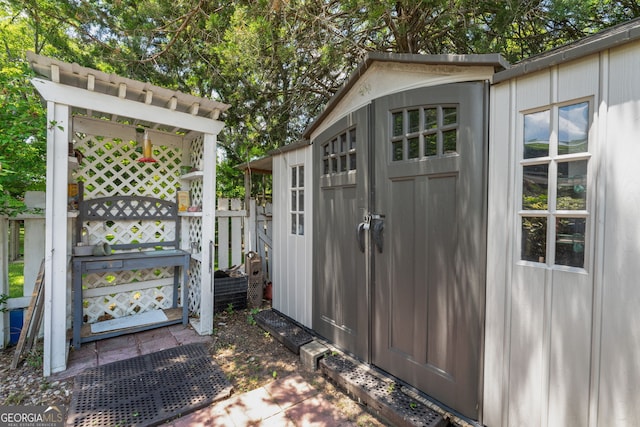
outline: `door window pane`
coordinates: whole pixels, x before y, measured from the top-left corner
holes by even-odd
[[[425,143],[425,156],[433,156],[437,155],[437,134],[433,133],[435,134],[429,134],[425,135],[424,139]]]
[[[581,161],[563,162],[558,162],[557,175],[557,209],[562,210],[586,210],[587,169],[588,160],[579,160]]]
[[[549,155],[550,121],[550,109],[538,112],[524,115],[524,159],[540,157],[545,157]]]
[[[523,166],[523,192],[522,209],[529,210],[546,210],[548,207],[548,164],[541,165]]]
[[[543,217],[522,217],[522,236],[521,259],[526,261],[530,261],[544,263],[546,254],[546,241],[547,219]]]
[[[558,139],[558,154],[567,154],[584,152],[588,152],[588,129],[589,125],[588,112],[588,102],[581,103],[565,106],[559,108]]]
[[[340,172],[345,172],[347,169],[347,163],[346,154],[340,156],[340,163],[339,161],[340,167]]]
[[[291,216],[291,234],[297,234],[297,215],[296,213],[292,213]]]
[[[304,211],[304,190],[300,190],[299,193],[298,202],[298,210],[300,211]]]
[[[437,108],[427,108],[424,110],[425,118],[425,130],[438,128],[437,127]]]
[[[417,110],[412,110],[408,111],[408,115],[409,125],[408,133],[414,133],[419,131],[420,127],[419,123],[420,119],[420,110],[415,109]]]
[[[443,137],[443,150],[444,154],[449,154],[457,152],[457,130],[450,130],[442,133]]]
[[[349,148],[352,150],[356,148],[356,131],[355,129],[351,129],[349,133]]]
[[[304,214],[300,213],[298,217],[298,234],[300,235],[304,235]]]
[[[396,141],[392,143],[392,160],[395,161],[399,161],[403,160],[403,154],[402,141]]]
[[[455,124],[457,123],[457,108],[455,107],[444,107],[443,110],[443,126]]]
[[[556,222],[556,247],[555,264],[577,267],[584,267],[584,240],[586,225],[586,218],[558,218]]]
[[[297,194],[296,190],[292,190],[291,195],[291,210],[293,211],[297,211]]]
[[[403,112],[397,112],[392,114],[392,136],[399,136],[403,135]]]
[[[412,138],[408,140],[408,158],[411,159],[418,158],[419,156],[419,138]]]
[[[417,108],[413,107],[402,111],[391,112],[392,133],[391,140],[391,161],[401,161],[452,154],[458,152],[458,106],[428,106]]]

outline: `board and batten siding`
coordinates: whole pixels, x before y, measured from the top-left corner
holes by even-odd
[[[274,235],[273,250],[274,254],[273,279],[273,308],[307,327],[311,328],[312,314],[312,220],[313,209],[312,204],[313,199],[312,176],[312,146],[305,147],[273,156],[273,219]],[[291,167],[304,165],[304,235],[292,235],[291,230]]]
[[[632,43],[495,84],[491,90],[488,225],[487,295],[484,380],[483,423],[488,426],[640,426],[640,291],[640,174],[640,80],[636,77],[640,66],[640,43]],[[584,269],[520,261],[520,223],[518,213],[522,205],[522,178],[523,114],[536,109],[573,101],[589,101],[590,114],[587,207],[588,212]]]

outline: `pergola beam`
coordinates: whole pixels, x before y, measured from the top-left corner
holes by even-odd
[[[96,92],[91,92],[86,90],[41,79],[33,78],[32,83],[45,100],[88,110],[95,110],[96,106],[100,106],[100,111],[107,114],[171,126],[188,129],[204,133],[217,135],[224,126],[222,122],[205,117],[191,115],[187,113],[116,97]]]

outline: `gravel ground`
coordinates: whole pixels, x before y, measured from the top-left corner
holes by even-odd
[[[212,357],[219,365],[235,388],[233,394],[243,393],[263,386],[277,378],[281,378],[294,373],[299,373],[313,386],[319,390],[349,419],[359,426],[385,426],[386,424],[367,412],[366,408],[352,400],[317,371],[311,372],[304,369],[298,356],[292,353],[262,329],[256,325],[249,310],[226,312],[216,315],[216,327],[213,341],[210,347]],[[41,344],[14,370],[10,369],[14,348],[0,350],[0,405],[69,405],[73,386],[73,378],[66,381],[55,381],[42,377],[42,351]]]

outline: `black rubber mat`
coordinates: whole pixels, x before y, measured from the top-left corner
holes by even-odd
[[[176,416],[185,414],[227,397],[231,394],[232,387],[203,344],[189,344],[130,359],[125,360],[89,369],[75,377],[72,399],[67,420],[67,426],[81,427],[110,426],[150,426],[157,425]]]
[[[321,371],[349,393],[372,408],[395,426],[408,426],[443,427],[449,425],[442,415],[425,405],[420,399],[416,399],[404,393],[401,385],[390,379],[375,375],[370,370],[340,354],[330,354],[319,361]]]
[[[269,309],[258,312],[254,317],[255,321],[259,326],[267,331],[277,340],[287,347],[291,351],[296,354],[300,354],[300,347],[312,341],[313,337],[307,332],[292,321],[272,310],[273,309]]]

